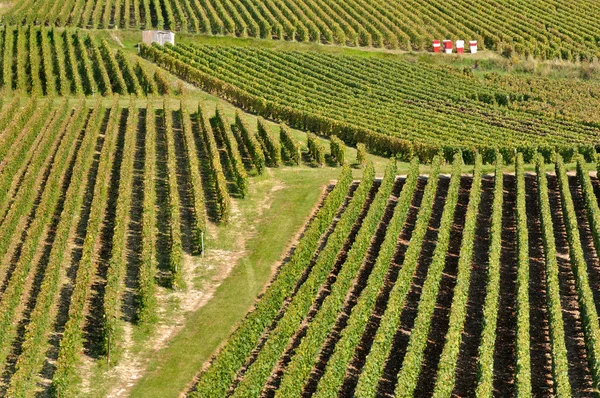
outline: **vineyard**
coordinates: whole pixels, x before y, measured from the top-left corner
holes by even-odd
[[[340,1],[304,0],[300,1],[218,0],[91,0],[49,0],[43,1],[19,0],[3,17],[5,22],[17,24],[35,23],[44,25],[107,29],[112,28],[156,28],[196,33],[317,42],[337,45],[380,47],[408,50],[428,50],[433,39],[449,39],[478,40],[482,47],[510,54],[514,52],[544,59],[590,59],[599,54],[600,30],[588,16],[600,13],[600,6],[587,0],[531,3],[513,0],[506,2],[488,0],[475,4],[463,1],[403,2],[396,0],[381,3],[362,0]]]
[[[26,93],[37,96],[113,94],[132,94],[136,95],[157,94],[168,94],[168,86],[162,72],[151,74],[138,62],[133,66],[126,55],[121,51],[115,52],[104,39],[99,43],[90,35],[75,31],[29,26],[23,27],[5,26],[0,32],[0,52],[2,64],[0,88]]]
[[[215,93],[242,108],[269,118],[283,121],[296,128],[317,132],[322,135],[337,135],[349,144],[364,142],[373,151],[379,153],[394,153],[408,161],[413,153],[429,162],[440,149],[449,148],[447,160],[451,160],[451,154],[456,147],[462,147],[469,164],[474,160],[473,147],[484,153],[486,163],[493,159],[494,148],[501,150],[507,162],[514,162],[514,149],[527,150],[527,162],[531,162],[535,150],[545,151],[547,160],[556,147],[569,160],[578,149],[591,160],[594,145],[598,143],[600,132],[596,126],[569,119],[560,120],[548,114],[531,113],[516,109],[530,97],[511,90],[499,90],[493,85],[486,85],[456,69],[410,63],[405,61],[345,56],[307,52],[231,47],[187,45],[180,44],[176,46],[142,46],[142,55],[182,78],[207,91]]]
[[[485,77],[487,82],[500,90],[521,94],[537,100],[522,101],[513,103],[514,107],[533,113],[542,113],[548,115],[556,115],[563,118],[591,123],[599,123],[600,119],[595,111],[599,105],[600,91],[600,86],[595,82],[586,81],[581,79],[552,79],[530,76],[525,77],[506,74],[488,73]]]
[[[216,114],[210,116],[202,106],[189,110],[170,101],[149,101],[141,108],[132,97],[126,106],[118,98],[95,101],[92,107],[83,100],[48,100],[16,97],[5,101],[0,109],[0,204],[0,274],[2,278],[0,294],[0,366],[3,377],[0,393],[10,396],[29,396],[42,380],[43,389],[59,396],[74,396],[78,390],[78,367],[81,351],[93,358],[105,358],[111,365],[118,362],[122,344],[124,324],[149,324],[158,316],[155,293],[158,286],[177,289],[185,288],[183,257],[203,253],[207,222],[225,224],[229,221],[232,198],[242,198],[247,190],[249,176],[264,173],[265,159],[273,166],[293,161],[281,153],[279,139],[271,127],[260,119],[257,126],[238,113],[234,122],[218,106]]]
[[[291,397],[584,397],[600,395],[600,26],[595,21],[600,5],[588,0],[516,1],[216,0],[6,0],[0,10],[0,397],[286,398]],[[479,53],[448,55],[433,52],[432,40],[477,41]]]
[[[567,174],[562,157],[556,157],[555,174],[546,174],[542,156],[535,157],[537,173],[525,173],[522,154],[517,155],[514,173],[504,175],[500,155],[493,175],[482,174],[481,156],[477,158],[472,175],[461,174],[462,158],[455,154],[450,176],[440,174],[441,157],[435,157],[429,176],[420,176],[418,162],[412,161],[408,175],[397,179],[395,162],[389,164],[382,179],[375,179],[372,163],[367,165],[361,182],[353,182],[347,168],[343,170],[335,188],[328,194],[287,263],[283,265],[259,301],[225,343],[207,369],[203,370],[189,395],[198,397],[249,396],[287,397],[292,396],[439,396],[462,395],[539,396],[588,396],[598,388],[599,325],[597,311],[600,264],[597,253],[600,248],[599,209],[600,181],[586,172],[582,158],[578,158],[576,175]]]

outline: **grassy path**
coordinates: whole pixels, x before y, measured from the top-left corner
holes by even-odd
[[[199,370],[204,362],[211,356],[253,304],[256,297],[271,277],[273,266],[283,257],[292,237],[300,230],[317,202],[324,186],[339,173],[339,169],[282,168],[269,170],[272,175],[269,180],[254,179],[255,190],[251,188],[251,197],[238,202],[240,222],[220,229],[216,239],[211,238],[208,243],[220,246],[225,250],[231,249],[233,241],[226,238],[237,229],[247,227],[255,231],[246,243],[245,254],[216,291],[213,298],[202,308],[188,315],[185,326],[177,336],[172,339],[168,346],[154,354],[145,375],[130,392],[132,397],[177,397]],[[273,193],[270,206],[258,210],[256,205],[267,192]],[[258,220],[252,219],[257,212],[262,214]]]

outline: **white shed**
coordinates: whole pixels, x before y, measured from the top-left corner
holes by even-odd
[[[175,33],[170,31],[152,30],[144,30],[142,33],[142,42],[146,44],[150,45],[155,42],[163,46],[166,43],[170,43],[171,45],[175,45]]]

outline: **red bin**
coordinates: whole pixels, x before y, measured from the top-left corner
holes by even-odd
[[[445,40],[443,41],[445,52],[445,53],[450,54],[451,54],[453,49],[453,45],[452,40]]]

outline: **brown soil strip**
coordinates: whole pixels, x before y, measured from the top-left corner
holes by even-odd
[[[516,179],[514,175],[505,174],[504,179],[504,202],[502,218],[502,245],[500,261],[500,282],[499,303],[494,360],[494,387],[495,393],[501,396],[513,396],[516,366],[516,287],[517,265],[516,204]]]
[[[560,194],[556,176],[549,174],[548,179],[549,196],[555,235],[559,273],[561,304],[565,329],[567,356],[569,363],[569,377],[573,394],[580,396],[590,395],[592,391],[592,379],[588,364],[581,317],[575,284],[575,280],[569,259],[569,249],[561,205]]]
[[[422,246],[418,263],[409,292],[404,303],[400,318],[400,323],[392,344],[390,355],[387,359],[378,387],[378,396],[384,396],[393,397],[395,387],[397,383],[397,375],[401,367],[417,313],[422,290],[437,242],[438,233],[450,179],[445,176],[440,176],[432,213]]]
[[[529,284],[530,318],[530,348],[531,362],[532,394],[538,397],[551,396],[553,392],[552,359],[549,326],[549,315],[547,310],[546,287],[546,270],[538,201],[537,181],[535,175],[526,175],[526,200],[529,246],[530,280]]]
[[[367,356],[370,350],[372,342],[379,326],[381,318],[386,307],[391,290],[396,280],[415,226],[417,216],[427,181],[425,178],[419,178],[405,224],[398,240],[398,247],[386,276],[386,280],[379,293],[373,313],[371,315],[361,341],[355,351],[353,361],[349,364],[341,390],[340,396],[352,396],[357,383],[360,371],[364,365]]]
[[[485,289],[487,278],[489,239],[493,198],[494,180],[493,176],[482,176],[482,194],[480,202],[474,245],[471,276],[471,284],[469,290],[469,297],[467,305],[467,317],[465,323],[460,351],[457,363],[456,374],[456,382],[453,395],[464,397],[473,397],[476,384],[478,350],[481,338],[484,298],[485,300]]]
[[[454,216],[454,221],[450,237],[450,242],[446,256],[445,267],[440,284],[436,305],[431,322],[431,327],[426,348],[424,352],[424,358],[415,394],[417,396],[431,396],[434,389],[438,365],[445,342],[445,338],[448,330],[450,311],[458,269],[458,263],[469,196],[472,181],[472,177],[462,177],[457,205]]]

